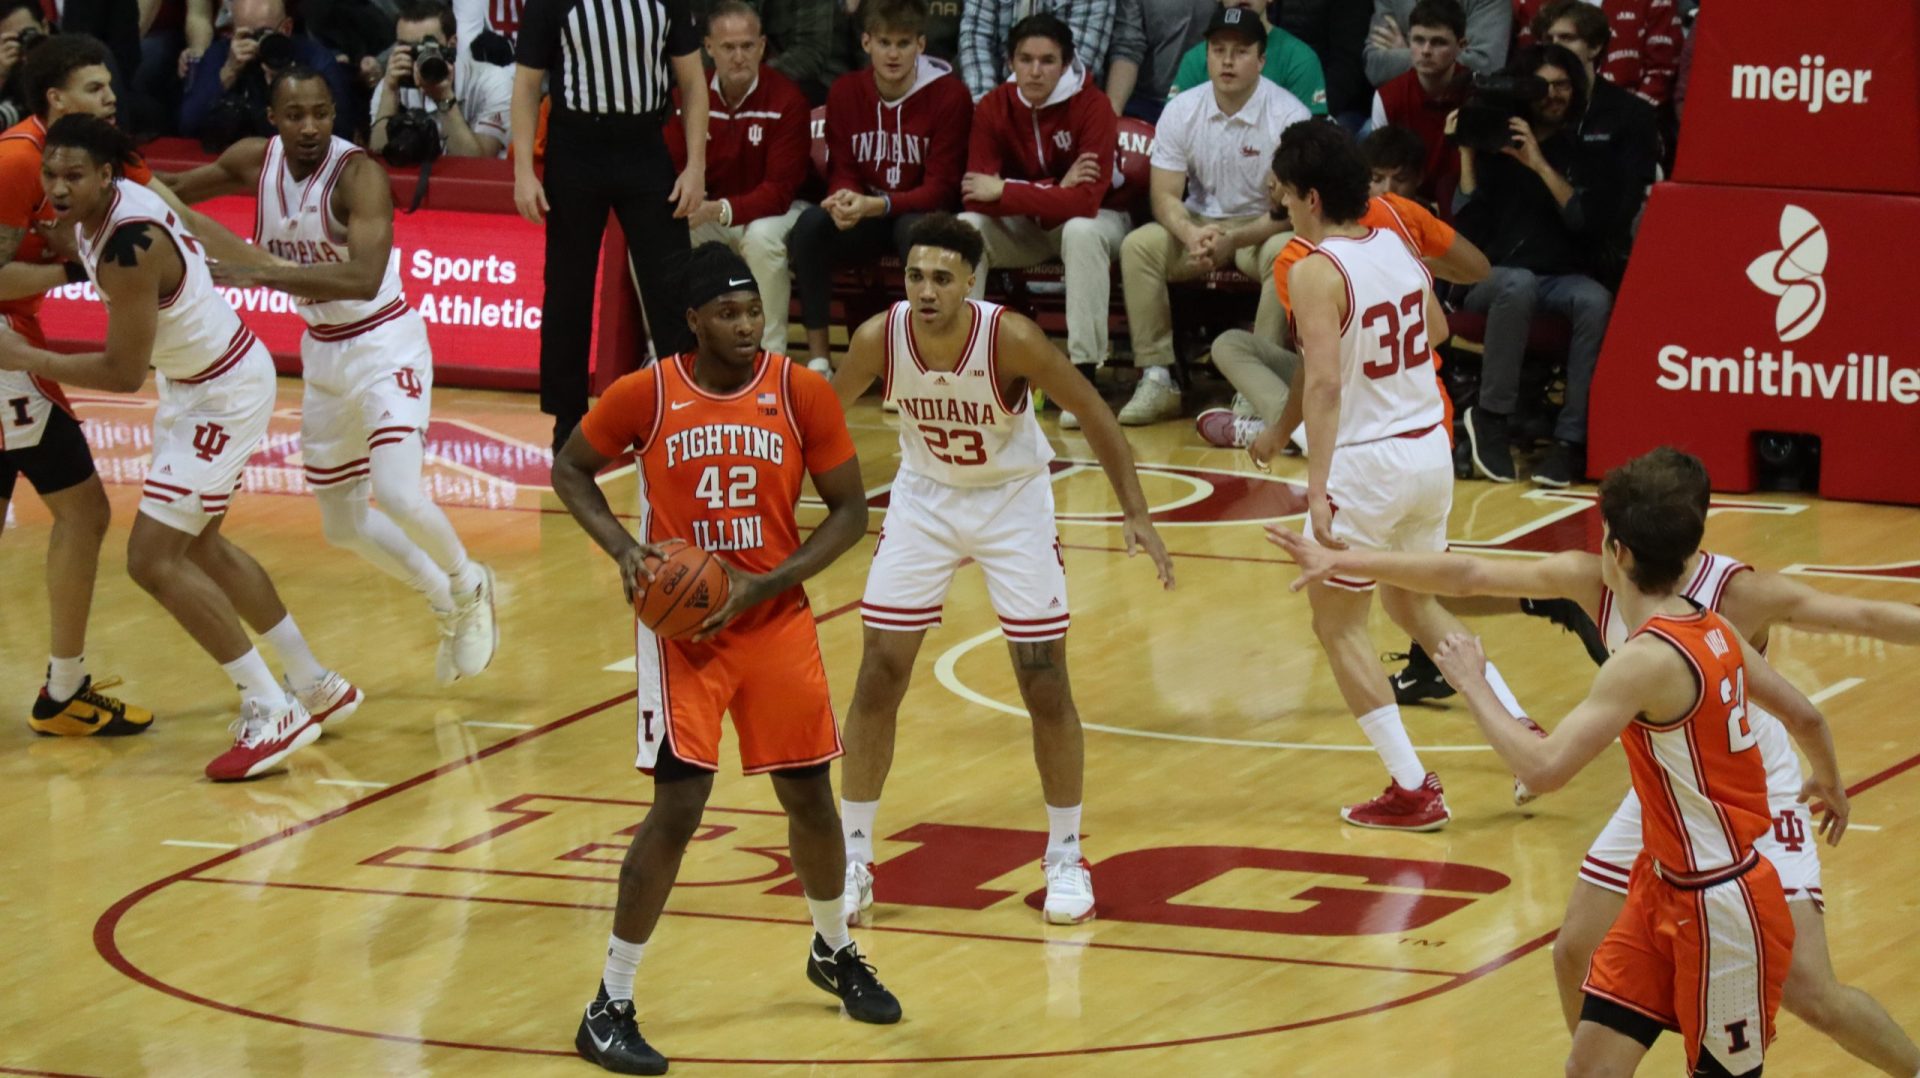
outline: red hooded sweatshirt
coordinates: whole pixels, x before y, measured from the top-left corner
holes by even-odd
[[[987,203],[966,201],[965,210],[991,216],[1032,216],[1045,228],[1054,228],[1074,217],[1093,217],[1108,194],[1117,144],[1117,120],[1107,96],[1088,77],[1078,61],[1067,70],[1049,97],[1038,107],[1031,106],[1014,81],[1003,82],[981,100],[975,110],[967,172],[999,176],[1007,182],[1000,200]],[[1097,155],[1099,181],[1067,187],[1057,185],[1076,159],[1086,152]]]
[[[883,102],[871,68],[845,74],[833,82],[827,102],[826,139],[829,151],[829,192],[844,190],[888,196],[893,215],[951,209],[956,204],[967,149],[972,107],[969,91],[947,63],[923,55],[919,58],[915,81],[906,94],[894,102]]]
[[[733,226],[742,226],[761,218],[786,214],[810,166],[810,106],[799,88],[785,76],[762,63],[756,79],[742,100],[731,107],[722,98],[717,73],[712,76],[709,89],[709,132],[705,175],[709,199],[727,199]],[[677,88],[672,92],[676,111],[663,132],[677,172],[685,167],[685,137],[679,112],[680,94]]]

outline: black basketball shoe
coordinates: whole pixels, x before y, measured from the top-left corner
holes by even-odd
[[[633,1075],[662,1075],[668,1072],[669,1061],[649,1045],[638,1031],[633,1000],[610,1001],[603,983],[594,1001],[587,1006],[576,1035],[576,1049],[582,1057],[610,1072]]]
[[[1417,642],[1410,642],[1408,653],[1388,653],[1382,657],[1386,662],[1406,660],[1406,666],[1392,675],[1390,681],[1397,704],[1406,705],[1428,700],[1444,699],[1455,694],[1456,690],[1445,678],[1428,655]]]
[[[1531,616],[1544,618],[1577,636],[1596,665],[1604,664],[1609,655],[1603,634],[1585,610],[1572,600],[1563,598],[1549,600],[1521,599],[1521,611]]]
[[[900,1020],[902,1011],[898,1000],[877,980],[874,967],[866,962],[852,943],[836,952],[831,951],[817,932],[812,939],[807,967],[807,978],[818,987],[840,998],[848,1015],[858,1021],[876,1024],[891,1024]]]

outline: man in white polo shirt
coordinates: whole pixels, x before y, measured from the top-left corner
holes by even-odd
[[[1122,279],[1135,363],[1143,372],[1132,399],[1118,414],[1123,425],[1143,425],[1179,416],[1181,402],[1170,372],[1174,359],[1168,282],[1195,279],[1228,264],[1262,284],[1254,331],[1277,341],[1285,319],[1269,279],[1274,258],[1292,235],[1285,222],[1271,219],[1266,189],[1267,166],[1286,126],[1313,118],[1296,96],[1261,77],[1267,35],[1258,17],[1244,8],[1223,7],[1215,12],[1206,32],[1208,82],[1176,95],[1158,121],[1149,182],[1154,220],[1129,234],[1121,247]]]

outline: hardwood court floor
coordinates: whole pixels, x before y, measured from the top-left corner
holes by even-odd
[[[1557,1075],[1566,1043],[1551,985],[1550,945],[1579,857],[1628,784],[1617,748],[1571,786],[1522,810],[1458,704],[1409,710],[1408,726],[1446,782],[1456,822],[1435,836],[1379,834],[1341,826],[1334,810],[1379,790],[1383,772],[1340,705],[1287,568],[1253,522],[1299,513],[1300,461],[1270,480],[1170,423],[1131,434],[1178,562],[1179,590],[1160,594],[1147,563],[1117,555],[1109,494],[1078,435],[1055,440],[1069,464],[1056,476],[1075,616],[1071,653],[1087,734],[1088,837],[1103,911],[1088,926],[1048,929],[1035,911],[1044,818],[1017,696],[977,572],[964,570],[915,673],[879,834],[883,905],[859,939],[908,1013],[891,1029],[851,1024],[801,975],[807,912],[791,891],[782,824],[766,784],[727,773],[640,975],[643,1028],[685,1074]],[[570,1037],[599,969],[620,852],[650,793],[631,765],[630,634],[613,571],[545,491],[544,422],[524,396],[442,391],[431,479],[473,552],[499,570],[503,651],[487,675],[444,692],[432,682],[433,625],[411,592],[325,543],[293,458],[298,384],[282,383],[283,414],[226,528],[271,570],[323,659],[355,679],[371,700],[348,725],[293,758],[291,772],[240,785],[210,786],[199,768],[226,745],[232,693],[217,670],[124,574],[124,542],[144,465],[150,402],[88,398],[81,403],[117,512],[99,585],[88,659],[161,717],[147,736],[109,743],[34,739],[19,714],[0,725],[0,952],[7,956],[0,1073],[208,1075],[581,1075]],[[1920,1028],[1920,913],[1909,828],[1920,822],[1920,654],[1876,644],[1783,631],[1772,658],[1804,690],[1825,695],[1855,797],[1855,831],[1825,858],[1829,930],[1841,976],[1876,993],[1909,1028]],[[1767,566],[1880,566],[1913,557],[1914,510],[1753,496],[1723,499],[1708,528],[1709,545]],[[0,693],[24,713],[43,663],[45,510],[23,486],[0,550]],[[1590,493],[1460,484],[1452,534],[1518,556],[1591,542],[1599,531]],[[1477,622],[1517,694],[1549,724],[1580,697],[1593,671],[1577,642],[1540,621],[1510,615]],[[838,704],[851,695],[870,538],[810,586]],[[1769,1074],[1852,1076],[1864,1068],[1785,1015]],[[853,416],[869,488],[881,492],[896,464],[893,422],[868,401]],[[1920,601],[1920,570],[1913,564],[1820,585],[1906,601]],[[1645,1073],[1677,1071],[1678,1047],[1666,1037]],[[607,481],[617,508],[632,508],[632,477]],[[1381,618],[1381,649],[1405,646]]]

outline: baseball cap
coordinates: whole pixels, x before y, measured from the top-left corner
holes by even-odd
[[[1247,43],[1258,46],[1265,45],[1268,34],[1257,12],[1246,8],[1223,6],[1215,11],[1209,22],[1204,36],[1209,41],[1218,33],[1231,33]]]

